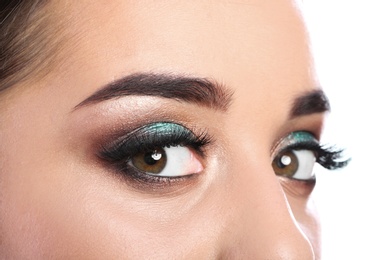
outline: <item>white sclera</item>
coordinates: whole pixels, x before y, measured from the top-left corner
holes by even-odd
[[[314,174],[313,170],[316,159],[315,155],[312,151],[308,150],[293,150],[294,154],[297,156],[299,165],[297,170],[296,172],[293,176],[294,179],[304,180],[308,180],[312,178],[313,178]]]

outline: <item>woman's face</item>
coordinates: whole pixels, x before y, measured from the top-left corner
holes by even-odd
[[[54,1],[47,6],[52,15],[48,27],[57,25],[61,36],[55,61],[45,78],[32,77],[15,87],[3,98],[0,108],[0,250],[3,257],[20,258],[138,259],[279,259],[309,259],[319,255],[319,229],[310,196],[315,183],[310,170],[301,169],[314,160],[311,152],[295,157],[283,155],[283,150],[302,141],[311,142],[319,138],[327,103],[317,88],[307,37],[298,4],[290,0],[182,1]],[[297,159],[300,165],[298,170],[291,169]],[[294,175],[299,169],[301,177]]]

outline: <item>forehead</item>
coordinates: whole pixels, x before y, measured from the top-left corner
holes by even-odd
[[[66,29],[70,37],[76,44],[68,43],[74,53],[79,49],[83,55],[96,54],[96,50],[100,49],[99,58],[107,56],[118,58],[135,59],[140,55],[148,64],[152,64],[159,60],[172,60],[172,64],[185,65],[190,62],[193,69],[199,62],[190,58],[195,55],[206,61],[212,58],[217,62],[225,63],[225,61],[236,60],[236,64],[242,60],[249,61],[253,58],[260,62],[275,52],[285,51],[284,56],[294,51],[296,56],[303,53],[302,43],[306,41],[299,13],[294,2],[287,0],[226,1],[125,1],[79,1],[55,2],[55,7],[65,23]],[[178,62],[183,56],[191,61]],[[270,55],[264,55],[265,51]]]
[[[145,1],[119,1],[72,1],[56,2],[52,4],[67,35],[61,57],[62,69],[53,73],[66,77],[70,84],[77,85],[82,80],[84,85],[79,93],[85,96],[101,85],[129,74],[146,71],[188,74],[204,77],[212,77],[236,89],[240,92],[262,91],[271,88],[276,91],[280,88],[286,96],[290,96],[297,90],[305,90],[313,87],[313,80],[308,40],[297,3],[289,0],[229,1],[175,1],[171,0]]]

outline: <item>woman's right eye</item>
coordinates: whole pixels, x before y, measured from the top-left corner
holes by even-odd
[[[204,156],[203,148],[211,141],[207,133],[203,132],[198,135],[194,134],[191,130],[179,124],[168,122],[158,122],[141,127],[120,138],[107,146],[103,146],[102,150],[99,154],[99,157],[110,164],[115,166],[119,172],[126,176],[136,179],[140,179],[148,181],[148,177],[152,177],[152,182],[160,181],[165,181],[171,178],[178,178],[202,172],[204,168],[201,160]]]

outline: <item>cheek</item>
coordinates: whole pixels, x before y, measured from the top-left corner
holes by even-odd
[[[58,116],[43,112],[48,109],[39,103],[33,103],[39,98],[26,97],[31,102],[20,102],[9,109],[10,113],[4,113],[0,119],[2,124],[0,139],[0,191],[1,200],[0,207],[1,223],[0,221],[1,237],[0,250],[3,255],[12,258],[50,258],[55,255],[61,256],[63,252],[71,252],[76,248],[74,244],[70,243],[69,238],[78,233],[79,227],[75,227],[75,223],[81,223],[80,218],[85,212],[73,210],[82,207],[82,197],[85,190],[82,186],[83,182],[77,182],[81,172],[75,163],[70,161],[62,143],[57,136],[60,128]],[[83,234],[79,234],[79,243],[83,245]]]
[[[287,194],[286,195],[289,203],[293,214],[300,228],[306,237],[308,238],[312,245],[315,255],[320,256],[321,254],[321,228],[318,213],[313,201],[309,198],[305,197],[306,198],[289,196],[291,195]]]
[[[98,258],[105,255],[113,257],[119,251],[116,245],[121,245],[112,240],[115,236],[118,229],[112,219],[108,218],[108,214],[111,218],[116,213],[106,214],[112,208],[106,207],[102,209],[102,204],[106,205],[103,195],[113,196],[104,191],[105,185],[95,185],[99,188],[90,187],[99,181],[91,178],[87,181],[81,174],[89,175],[82,168],[75,166],[70,167],[54,159],[58,167],[33,165],[37,162],[30,158],[28,166],[6,167],[1,169],[2,180],[1,227],[2,241],[1,252],[7,252],[11,258],[40,258],[65,257]],[[110,226],[112,230],[102,230],[101,226]],[[100,212],[95,210],[100,208]]]
[[[210,209],[199,208],[199,206],[190,206],[187,211],[179,212],[192,201],[186,196],[179,200],[160,200],[142,199],[129,192],[127,185],[119,185],[118,180],[109,177],[98,169],[85,166],[72,156],[61,153],[51,156],[49,161],[41,161],[46,154],[34,157],[33,152],[23,164],[17,164],[12,156],[8,156],[7,164],[1,168],[2,182],[1,222],[0,227],[2,236],[0,250],[4,256],[11,258],[66,258],[71,257],[96,259],[101,258],[128,258],[129,254],[135,258],[139,256],[154,258],[162,254],[176,258],[180,254],[184,255],[189,253],[199,255],[199,259],[204,259],[202,252],[211,252],[211,230],[203,228],[205,222],[215,221],[214,228],[218,223],[218,218],[211,216]],[[186,215],[179,220],[182,214]]]
[[[78,196],[78,191],[76,186],[68,185],[73,188],[70,190],[64,187],[69,184],[69,179],[61,173],[60,167],[63,166],[60,162],[57,167],[52,167],[46,160],[55,162],[52,156],[41,152],[37,157],[37,151],[31,148],[30,153],[25,154],[22,149],[18,154],[23,161],[17,160],[11,156],[6,157],[7,159],[0,171],[2,180],[1,209],[1,223],[3,246],[11,253],[13,257],[20,258],[50,257],[51,254],[56,255],[56,252],[46,250],[59,241],[58,234],[65,234],[61,237],[63,248],[57,246],[58,250],[65,250],[68,244],[66,240],[68,227],[72,222],[77,220],[77,216],[73,216],[67,209],[77,206],[74,198]]]

